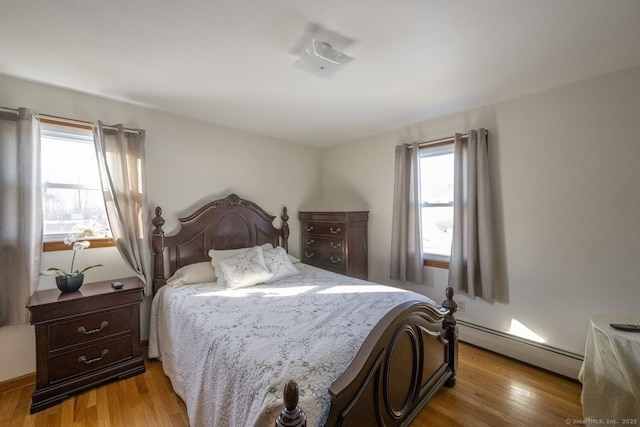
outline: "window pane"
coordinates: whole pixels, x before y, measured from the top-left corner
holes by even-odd
[[[96,226],[99,230],[109,230],[108,221],[106,217],[104,203],[101,190],[66,189],[48,188],[43,191],[44,219],[44,235],[58,234],[64,237],[72,232],[77,231],[77,227],[84,227],[92,225]]]
[[[86,142],[42,137],[42,178],[43,182],[74,184],[79,184],[96,188],[100,188],[100,182],[94,145]]]
[[[453,200],[453,181],[454,173],[453,152],[450,153],[425,156],[421,157],[420,165],[421,185],[421,195],[423,203],[451,203]]]
[[[453,196],[454,164],[453,144],[421,149],[420,168],[421,188],[423,251],[428,258],[437,259],[448,258],[450,254],[452,237],[453,215]]]
[[[449,257],[451,248],[453,219],[453,207],[422,207],[422,214],[423,244],[423,253],[439,255]]]

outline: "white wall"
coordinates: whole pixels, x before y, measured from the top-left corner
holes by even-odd
[[[299,256],[299,224],[296,213],[302,202],[319,189],[319,151],[311,147],[196,121],[157,111],[0,75],[0,106],[12,108],[28,107],[45,114],[93,122],[98,119],[107,124],[122,123],[126,126],[146,129],[146,151],[150,208],[160,205],[167,223],[164,228],[169,235],[177,226],[177,218],[191,213],[187,208],[234,192],[257,203],[270,213],[279,216],[283,205],[289,209],[291,231],[290,252]],[[35,348],[33,326],[16,326],[0,329],[0,382],[35,371]],[[130,275],[130,270],[124,263],[115,248],[92,248],[79,253],[78,265],[101,263],[105,266],[87,271],[86,281],[107,280]],[[41,268],[70,264],[70,252],[45,252]],[[147,339],[150,302],[147,297],[142,306],[142,338]],[[40,289],[56,288],[52,277],[41,277]],[[16,357],[16,353],[26,353],[23,357]],[[279,217],[274,224],[280,225]]]
[[[548,345],[583,355],[589,315],[602,312],[638,313],[640,301],[640,224],[637,217],[640,207],[640,139],[638,131],[640,120],[640,66],[574,84],[420,123],[323,150],[321,170],[323,195],[345,187],[369,204],[370,280],[393,284],[389,277],[393,190],[394,146],[404,142],[432,140],[480,127],[489,129],[489,145],[501,300],[494,303],[458,296],[467,306],[459,318],[501,331],[509,330],[512,319],[516,319],[545,340]],[[408,286],[441,302],[444,298],[448,270],[426,268],[428,283],[422,286]]]

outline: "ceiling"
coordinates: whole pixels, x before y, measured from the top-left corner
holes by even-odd
[[[438,116],[556,86],[640,64],[640,0],[313,0],[56,0],[3,1],[0,17],[0,73],[144,106],[229,127],[311,145],[326,146],[364,137]],[[343,52],[354,59],[330,79],[318,77],[293,66],[297,59],[292,50],[312,24],[354,40]]]

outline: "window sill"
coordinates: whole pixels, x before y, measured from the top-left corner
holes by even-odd
[[[436,267],[437,268],[448,269],[449,267],[449,261],[436,260],[430,259],[424,259],[423,262],[424,266]]]
[[[67,245],[62,241],[51,241],[43,243],[43,252],[57,251],[66,250],[71,250],[72,246]],[[96,239],[90,239],[91,244],[88,249],[94,248],[105,247],[110,247],[115,246],[115,241],[111,238],[100,238]]]

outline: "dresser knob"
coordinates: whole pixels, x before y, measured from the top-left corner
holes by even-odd
[[[337,259],[332,256],[331,255],[330,260],[331,262],[335,264],[340,264],[341,262],[341,258],[337,258]]]
[[[312,226],[305,226],[305,231],[309,232],[313,230],[315,228]]]
[[[330,227],[330,232],[333,234],[337,234],[341,232],[341,228],[339,227],[335,229],[332,227]]]
[[[311,240],[305,240],[305,244],[310,245],[311,245],[316,241],[313,239],[309,239]]]
[[[305,252],[305,257],[307,258],[311,258],[315,256],[316,255],[312,252]]]
[[[108,321],[103,321],[99,327],[95,329],[91,330],[87,330],[84,326],[81,326],[76,330],[80,333],[87,335],[99,332],[103,329],[109,324]]]
[[[337,249],[342,247],[340,246],[342,246],[340,242],[337,243],[331,242],[330,245],[333,249]]]

